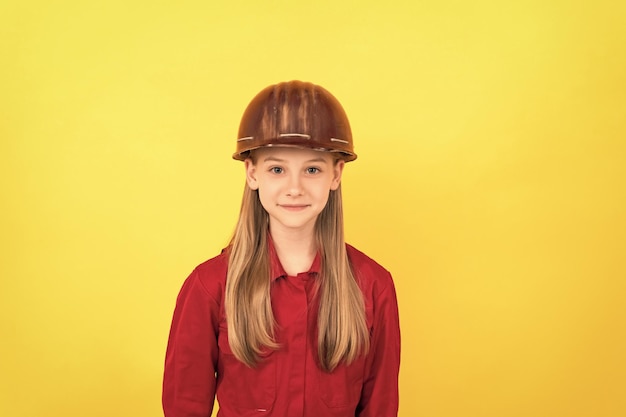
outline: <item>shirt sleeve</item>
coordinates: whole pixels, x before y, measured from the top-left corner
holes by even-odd
[[[389,283],[374,300],[374,320],[370,350],[366,364],[366,373],[360,402],[356,411],[356,417],[397,417],[399,400],[398,389],[398,380],[400,361],[400,333],[397,301],[395,289],[389,275]]]
[[[162,402],[165,417],[210,417],[213,409],[216,384],[216,367],[218,355],[217,339],[219,320],[219,305],[209,294],[198,278],[198,274],[195,270],[186,280],[178,296],[171,326],[165,360]]]

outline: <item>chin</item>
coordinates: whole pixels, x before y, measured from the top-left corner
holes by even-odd
[[[286,229],[299,230],[310,226],[315,224],[315,219],[298,219],[300,220],[292,219],[287,220],[274,218],[275,225]]]

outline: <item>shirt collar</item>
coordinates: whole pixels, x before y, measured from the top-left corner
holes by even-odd
[[[270,260],[271,276],[271,283],[282,277],[287,277],[288,275],[281,264],[276,251],[272,238],[268,234],[268,243]],[[320,254],[318,250],[312,264],[307,272],[310,275],[315,274],[319,274],[321,262]]]

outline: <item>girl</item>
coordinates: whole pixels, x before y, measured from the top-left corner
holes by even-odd
[[[220,417],[397,417],[400,340],[396,295],[390,274],[373,260],[344,242],[341,188],[341,176],[346,162],[356,159],[348,120],[339,102],[325,89],[309,83],[294,81],[271,86],[260,92],[248,106],[241,121],[234,159],[244,161],[246,182],[239,220],[230,243],[218,256],[198,266],[186,280],[177,299],[166,355],[163,389],[163,409],[166,417],[210,417],[217,396]]]

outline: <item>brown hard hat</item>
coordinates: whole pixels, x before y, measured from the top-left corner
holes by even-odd
[[[351,130],[346,114],[338,100],[322,87],[309,83],[298,81],[291,81],[269,86],[261,91],[250,103],[244,113],[240,124],[236,151],[233,155],[234,159],[245,160],[251,150],[270,146],[306,148],[337,153],[344,161],[352,161],[358,156],[354,153]]]

